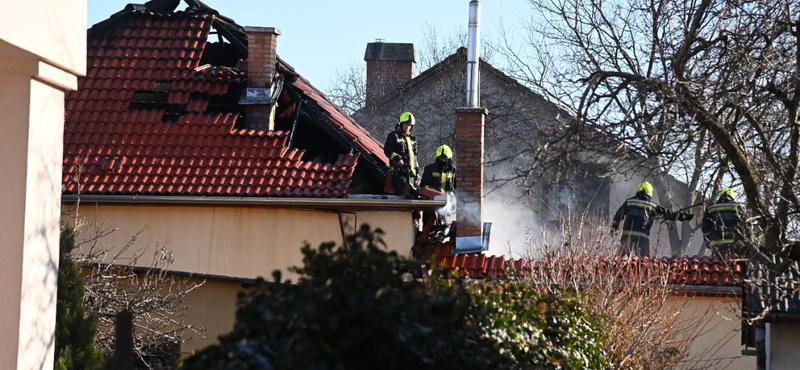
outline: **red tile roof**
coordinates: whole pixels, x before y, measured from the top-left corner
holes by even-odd
[[[365,154],[387,164],[378,143],[356,124],[336,109],[315,89],[298,78],[293,83],[329,114],[329,124],[339,128],[351,141],[356,153],[341,154],[333,165],[302,161],[304,151],[287,146],[288,132],[245,130],[234,128],[239,113],[233,111],[209,110],[209,97],[226,95],[231,87],[242,87],[246,80],[246,68],[199,66],[215,15],[196,12],[161,13],[135,8],[123,16],[114,16],[112,26],[105,22],[102,29],[90,35],[87,56],[87,75],[79,80],[79,91],[67,93],[64,146],[63,192],[98,194],[336,197],[345,196],[359,158]],[[157,88],[157,83],[169,86],[166,104],[180,108],[178,112],[171,112],[165,107],[137,109],[131,105],[135,92],[148,92]],[[168,114],[175,115],[174,119],[163,119]]]
[[[572,268],[587,266],[598,266],[605,268],[611,264],[621,264],[628,270],[642,272],[653,271],[668,272],[669,284],[701,286],[741,286],[745,273],[745,261],[731,262],[705,256],[660,257],[630,258],[626,257],[617,258],[604,257],[598,260],[568,261],[567,264]],[[511,270],[519,276],[529,276],[545,270],[541,266],[550,266],[554,263],[565,264],[564,260],[541,260],[513,259],[502,256],[489,256],[481,253],[459,254],[451,254],[452,246],[448,243],[428,244],[418,246],[423,254],[435,257],[439,266],[452,276],[456,274],[473,278],[505,278]]]

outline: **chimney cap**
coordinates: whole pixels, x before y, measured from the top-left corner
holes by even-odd
[[[250,26],[245,26],[243,30],[247,33],[271,33],[277,35],[281,35],[282,33],[280,30],[274,27],[270,27]]]
[[[368,43],[367,46],[364,59],[366,61],[406,61],[417,62],[415,47],[413,43],[387,43],[382,41],[378,42]]]

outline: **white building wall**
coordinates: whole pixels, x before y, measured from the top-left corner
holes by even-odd
[[[3,297],[0,304],[0,366],[4,369],[51,369],[53,365],[59,237],[61,165],[63,141],[64,91],[77,88],[77,76],[85,72],[86,38],[86,0],[31,0],[24,3],[3,5],[4,20],[0,25],[0,136],[0,203],[4,206],[0,218],[0,232],[3,257],[0,261],[0,293]]]
[[[776,323],[768,324],[767,340],[768,344],[767,348],[768,356],[767,369],[772,370],[795,370],[800,368],[800,324]]]

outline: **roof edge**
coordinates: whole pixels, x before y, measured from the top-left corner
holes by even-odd
[[[215,196],[180,196],[158,195],[138,195],[62,194],[61,201],[69,203],[78,202],[116,204],[155,204],[178,205],[206,205],[229,206],[269,206],[285,208],[337,209],[362,210],[395,210],[399,211],[414,210],[430,210],[443,207],[447,203],[445,199],[435,200],[405,199],[385,196],[345,198],[271,197],[237,197]]]
[[[730,285],[692,285],[673,283],[669,284],[674,295],[698,296],[707,297],[741,297],[743,292],[742,283],[734,283]]]

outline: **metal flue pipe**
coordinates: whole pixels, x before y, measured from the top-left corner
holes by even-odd
[[[471,0],[469,7],[469,19],[466,74],[467,78],[466,94],[466,107],[477,107],[480,105],[479,78],[480,80],[479,67],[480,43],[480,29],[479,25],[480,13],[480,2],[477,0]]]

